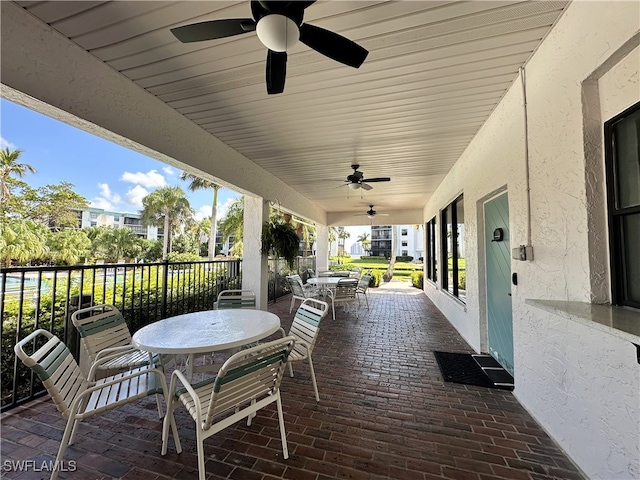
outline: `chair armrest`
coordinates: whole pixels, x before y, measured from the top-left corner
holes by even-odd
[[[101,359],[107,355],[111,358],[116,358],[114,354],[118,354],[129,353],[138,349],[131,344],[127,344],[129,345],[125,345],[119,346],[106,348],[97,353],[94,363]]]
[[[127,346],[111,347],[103,350],[99,352],[90,368],[88,376],[88,381],[94,381],[94,377],[97,369],[102,365],[112,360],[122,356],[123,354],[141,351],[132,345],[125,345]],[[153,355],[149,353],[149,364],[155,367],[153,359]],[[102,354],[106,352],[106,355]]]
[[[171,376],[171,380],[167,397],[167,401],[173,402],[175,400],[177,381],[179,381],[186,390],[189,395],[194,403],[196,410],[196,418],[201,418],[201,405],[200,400],[197,394],[188,380],[183,373],[178,370],[174,370]]]

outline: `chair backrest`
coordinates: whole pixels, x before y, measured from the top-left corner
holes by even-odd
[[[254,291],[250,290],[223,290],[218,296],[217,305],[217,309],[256,309],[256,296]]]
[[[84,347],[89,355],[89,362],[93,363],[97,354],[106,348],[121,346],[127,345],[131,343],[131,334],[124,318],[121,313],[114,305],[102,304],[78,310],[72,314],[71,319],[79,333]]]
[[[341,279],[337,282],[334,293],[334,301],[339,300],[344,300],[348,299],[355,298],[358,284],[358,280],[349,278],[344,278],[346,279]]]
[[[66,419],[69,415],[69,410],[76,396],[86,389],[88,383],[80,368],[67,347],[58,337],[43,329],[38,329],[16,344],[14,350],[17,357],[38,376],[55,404],[57,409]],[[36,350],[30,355],[25,352],[25,348],[28,343],[33,343],[33,347],[27,347],[31,350]]]
[[[337,277],[348,277],[350,276],[350,272],[348,271],[334,271],[336,272],[332,272],[332,276]]]
[[[302,281],[299,275],[288,275],[286,278],[294,295],[296,296],[303,297],[305,296],[305,294],[303,286]]]
[[[302,340],[309,345],[309,350],[313,350],[315,344],[321,321],[328,314],[328,304],[320,300],[309,298],[302,302],[296,312],[291,326],[288,334],[297,340],[294,349],[304,355],[306,347],[298,342]]]
[[[371,275],[367,274],[365,274],[360,278],[358,282],[357,289],[358,293],[366,293],[367,289],[368,289],[371,277]]]
[[[279,388],[285,369],[287,359],[295,343],[295,339],[290,336],[286,337],[243,350],[231,356],[220,369],[213,384],[210,403],[204,422],[203,428],[207,429],[214,423],[214,419],[219,415],[232,409],[237,405],[257,400],[276,393]]]

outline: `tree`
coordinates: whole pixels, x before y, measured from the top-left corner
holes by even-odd
[[[23,263],[36,259],[43,258],[48,250],[46,243],[47,238],[49,234],[48,230],[42,225],[30,220],[18,219],[3,221],[0,230],[0,258],[6,267],[10,267],[13,260]]]
[[[168,186],[159,188],[143,198],[143,209],[141,213],[143,222],[147,225],[162,226],[164,230],[163,255],[163,259],[166,259],[168,254],[171,250],[171,238],[174,228],[185,222],[189,218],[193,216],[193,211],[183,190],[176,186],[172,187]]]
[[[335,242],[337,238],[337,228],[333,226],[330,226],[328,230],[328,235],[329,251],[329,255],[331,254],[332,246],[333,242]]]
[[[363,249],[366,253],[368,252],[371,244],[371,240],[369,238],[370,234],[365,232],[358,236],[356,240],[362,245]]]
[[[83,230],[67,229],[50,234],[48,245],[51,258],[55,263],[62,263],[70,265],[76,264],[88,256],[91,246],[91,241]]]
[[[11,176],[14,176],[22,178],[28,172],[35,173],[36,169],[32,166],[28,164],[18,162],[20,156],[23,152],[18,149],[12,151],[8,147],[0,150],[0,203],[4,203],[12,196],[9,187],[9,180]]]
[[[390,262],[389,266],[387,270],[383,275],[383,280],[387,282],[393,278],[393,274],[396,261],[397,251],[397,239],[398,235],[397,230],[397,225],[391,225],[392,233],[392,246]]]
[[[344,240],[345,240],[350,237],[350,233],[344,229],[340,231],[339,230],[338,237],[341,241],[342,239],[342,248],[341,252],[339,247],[339,253],[338,251],[339,256],[343,256],[345,255],[344,246]]]
[[[244,217],[244,197],[242,196],[235,199],[234,201],[230,206],[224,219],[221,219],[220,228],[223,238],[223,244],[232,236],[234,237],[234,244],[242,241],[243,237]],[[237,255],[237,248],[233,250]]]
[[[184,181],[191,181],[188,188],[192,191],[196,191],[202,189],[213,189],[212,211],[210,229],[208,243],[208,259],[212,261],[215,257],[215,244],[217,232],[216,233],[217,223],[217,206],[218,192],[222,187],[219,185],[192,174],[183,171],[181,178]]]
[[[88,203],[86,199],[72,190],[74,185],[68,182],[62,182],[59,184],[52,184],[41,187],[28,194],[27,202],[30,206],[28,217],[45,225],[52,231],[58,231],[67,228],[77,228],[79,225],[79,216],[78,212],[88,207]]]
[[[139,239],[135,233],[128,228],[119,228],[107,227],[102,230],[99,241],[101,249],[104,253],[105,258],[108,258],[111,262],[116,262],[125,257],[134,258],[142,251],[140,244]]]

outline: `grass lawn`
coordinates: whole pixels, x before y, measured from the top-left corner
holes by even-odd
[[[345,257],[341,259],[343,265],[347,265],[359,268],[363,270],[375,270],[386,271],[390,262],[378,257],[373,257],[351,258]],[[402,262],[396,262],[394,269],[394,273],[393,278],[396,279],[406,280],[410,279],[411,272],[416,271],[422,271],[424,265]],[[338,260],[338,257],[332,257],[331,260]]]

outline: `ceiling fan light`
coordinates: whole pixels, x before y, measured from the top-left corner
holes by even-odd
[[[256,26],[256,33],[261,42],[269,49],[276,52],[285,52],[298,42],[300,33],[298,27],[294,21],[284,15],[274,14],[270,14],[260,19]]]
[[[367,216],[369,219],[373,219],[375,215],[372,214],[368,214]]]
[[[348,184],[349,188],[354,189],[354,190],[357,189],[361,188],[361,184],[356,182],[353,182]]]

